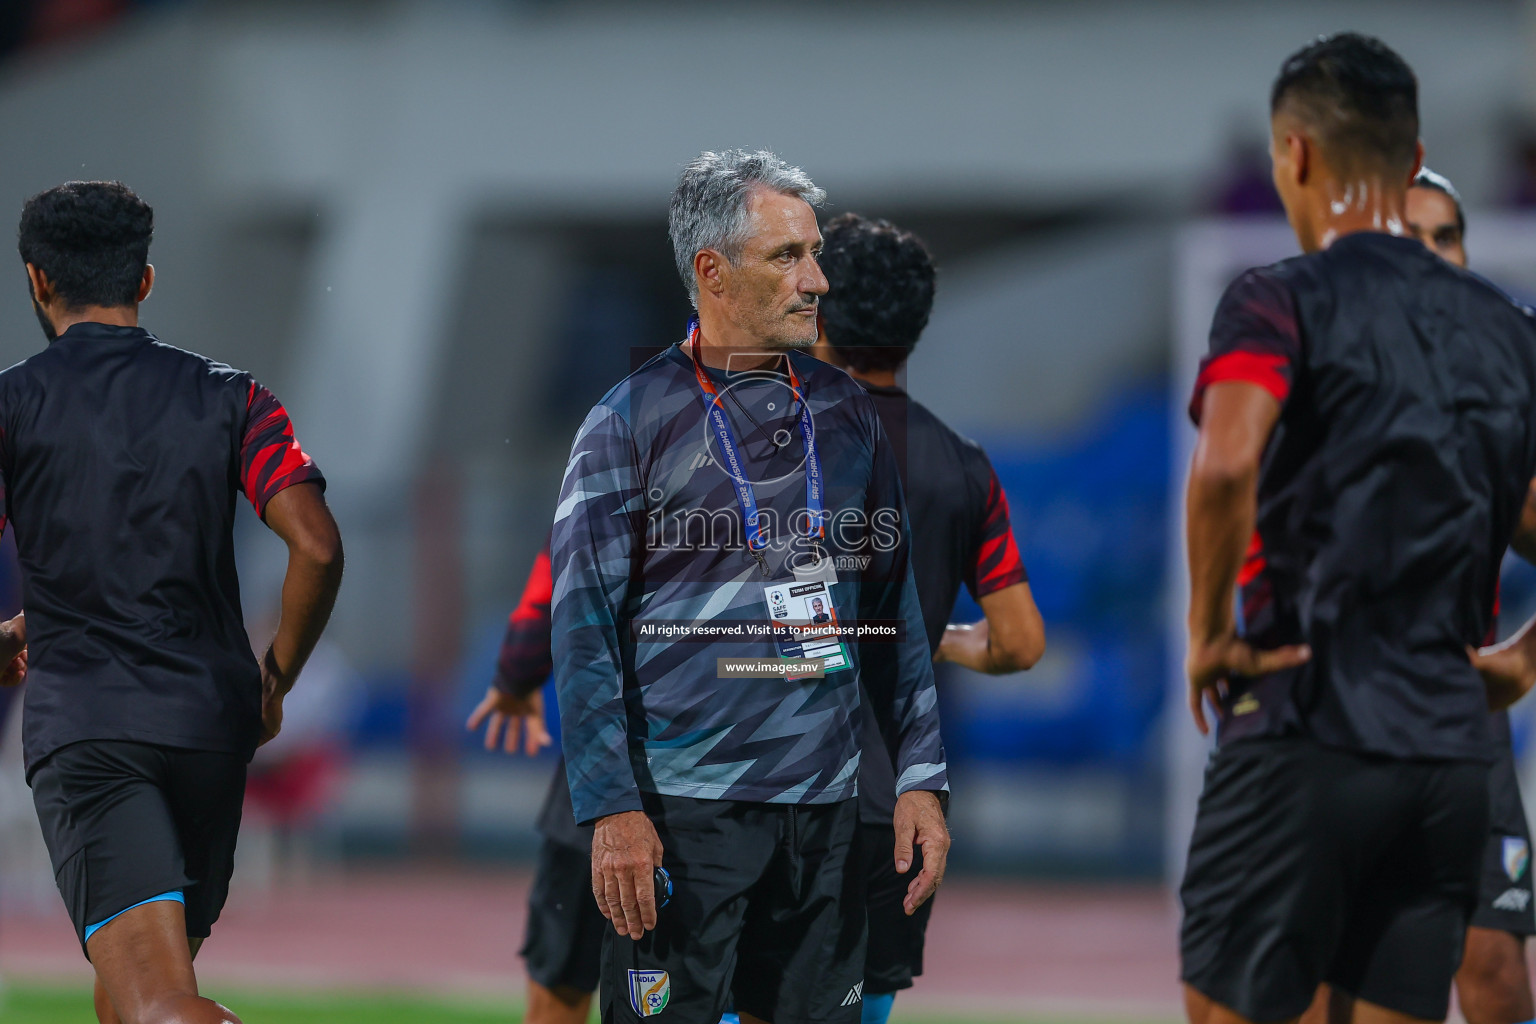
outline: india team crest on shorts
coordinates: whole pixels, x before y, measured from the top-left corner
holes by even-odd
[[[1505,836],[1502,842],[1502,862],[1504,870],[1511,881],[1518,882],[1524,875],[1529,865],[1530,857],[1528,842],[1523,838]]]
[[[670,979],[667,971],[655,970],[629,970],[628,975],[630,1003],[634,1011],[642,1017],[659,1015],[667,1006],[670,998]]]

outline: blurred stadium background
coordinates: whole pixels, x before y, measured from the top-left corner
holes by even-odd
[[[765,146],[804,166],[831,194],[829,209],[890,217],[926,237],[942,265],[936,315],[910,367],[909,390],[988,449],[1012,501],[1015,528],[1051,638],[1048,656],[1030,675],[987,679],[947,666],[940,683],[955,789],[953,874],[934,920],[927,977],[897,1005],[897,1019],[1170,1020],[1179,1014],[1170,875],[1187,834],[1202,751],[1177,702],[1182,579],[1176,530],[1185,391],[1218,290],[1238,268],[1294,252],[1267,179],[1266,94],[1279,59],[1313,35],[1350,27],[1382,35],[1416,66],[1430,164],[1456,181],[1469,203],[1472,265],[1526,296],[1536,290],[1536,36],[1532,0],[1261,2],[1082,0],[705,4],[688,0],[6,0],[0,8],[0,218],[35,191],[68,178],[122,178],[156,206],[158,287],[144,318],[159,337],[251,370],[285,399],[307,448],[327,472],[350,563],[329,640],[294,694],[282,743],[262,753],[232,905],[199,965],[205,977],[273,1002],[267,1020],[349,1020],[316,992],[402,989],[467,1005],[462,1020],[511,1020],[522,975],[517,951],[534,815],[552,764],[483,753],[462,723],[490,676],[502,627],[545,531],[571,436],[588,407],[631,367],[632,353],[679,337],[687,309],[665,235],[665,203],[679,165],[704,147]],[[0,972],[9,987],[6,1021],[88,1020],[87,973],[50,882],[12,736],[0,754]],[[276,601],[281,546],[245,516],[241,572],[253,632]],[[19,360],[42,345],[16,269],[14,301],[0,304],[0,362]],[[1512,621],[1536,604],[1536,573],[1510,568],[1504,605]],[[446,1007],[390,999],[399,1020],[456,1020]]]

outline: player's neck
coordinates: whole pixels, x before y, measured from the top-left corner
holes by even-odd
[[[711,310],[700,310],[698,356],[706,366],[735,373],[758,369],[770,369],[778,366],[783,352],[751,336]]]
[[[850,367],[843,367],[847,372],[856,379],[875,387],[892,388],[900,387],[895,371],[890,369],[864,371],[856,370]]]
[[[857,370],[845,362],[823,333],[810,349],[811,354],[823,361],[837,367],[856,379],[875,387],[894,388],[901,387],[894,370],[879,370],[863,371]]]
[[[1343,236],[1363,232],[1375,232],[1398,236],[1407,235],[1406,188],[1389,188],[1383,178],[1359,177],[1346,181],[1328,180],[1313,212],[1314,234],[1318,248],[1325,249]]]
[[[64,311],[49,317],[57,335],[62,335],[74,326],[83,323],[93,323],[111,326],[130,327],[139,327],[138,305],[123,306],[90,306]]]

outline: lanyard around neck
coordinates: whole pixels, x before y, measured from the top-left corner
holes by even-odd
[[[723,405],[720,392],[705,370],[699,355],[700,333],[697,326],[693,326],[688,339],[688,349],[706,405],[706,414],[725,468],[731,479],[743,518],[748,546],[761,562],[760,551],[767,546],[766,526],[759,512],[754,489],[745,472],[741,450]],[[818,540],[825,537],[825,521],[821,470],[814,434],[814,425],[799,375],[786,354],[786,364],[791,392],[800,409],[799,423],[805,448],[807,529],[808,536]]]

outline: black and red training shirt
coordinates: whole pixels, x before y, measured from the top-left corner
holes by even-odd
[[[1307,734],[1328,745],[1399,758],[1488,758],[1491,746],[1485,689],[1465,650],[1485,640],[1493,623],[1498,571],[1536,468],[1536,319],[1485,281],[1445,262],[1416,241],[1375,231],[1341,237],[1325,250],[1246,272],[1229,287],[1217,310],[1189,411],[1198,423],[1207,389],[1223,381],[1248,381],[1271,393],[1283,407],[1262,461],[1256,530],[1240,575],[1242,633],[1261,648],[1306,642],[1314,656],[1301,668],[1235,683],[1223,705],[1221,741],[1288,733]]]
[[[895,451],[912,533],[912,568],[930,651],[936,653],[963,584],[976,600],[1029,579],[1013,533],[1007,498],[985,451],[976,443],[962,436],[900,388],[861,383],[874,401],[882,426]],[[859,784],[861,822],[889,826],[895,809],[895,774],[883,745],[877,724],[866,700],[863,753]]]
[[[293,483],[325,483],[317,467],[299,446],[281,403],[246,373],[161,343],[144,329],[85,323],[74,325],[41,352],[0,373],[0,473],[4,489],[4,521],[15,530],[27,624],[29,665],[24,716],[24,749],[28,775],[55,750],[77,741],[107,739],[252,755],[260,734],[260,673],[243,625],[232,533],[237,502],[242,493],[260,516],[273,496]]]

